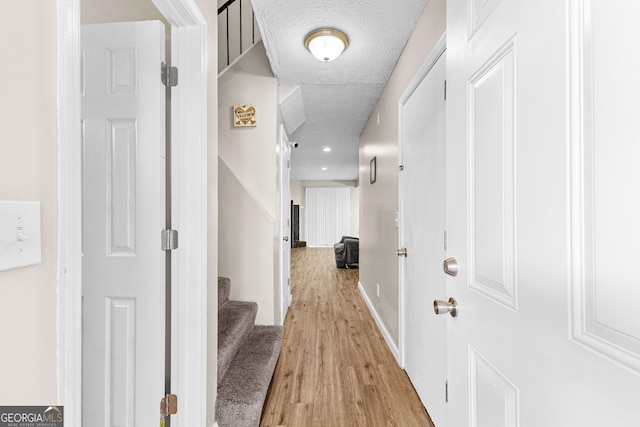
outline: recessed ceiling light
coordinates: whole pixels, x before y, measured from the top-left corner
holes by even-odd
[[[323,150],[323,152],[330,152],[331,150],[331,148],[329,147],[324,147]]]
[[[322,170],[325,171],[327,170],[327,167],[322,167]]]

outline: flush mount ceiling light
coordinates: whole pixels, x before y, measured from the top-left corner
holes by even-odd
[[[305,37],[305,46],[312,54],[316,58],[321,61],[328,62],[335,60],[348,46],[349,42],[347,35],[339,30],[331,28],[321,28],[313,31]]]

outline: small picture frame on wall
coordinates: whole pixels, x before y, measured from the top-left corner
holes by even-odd
[[[370,161],[370,184],[372,184],[376,182],[376,157],[374,156]]]
[[[233,123],[234,127],[256,127],[257,123],[256,118],[256,106],[252,104],[237,104],[233,106]]]

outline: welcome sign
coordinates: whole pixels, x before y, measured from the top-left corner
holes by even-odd
[[[64,421],[63,406],[0,406],[0,427],[63,427]]]
[[[234,127],[256,127],[256,106],[251,104],[240,104],[233,106],[234,123]]]

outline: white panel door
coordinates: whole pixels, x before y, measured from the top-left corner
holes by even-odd
[[[157,21],[130,23],[87,25],[82,27],[83,86],[82,90],[83,148],[83,426],[146,426],[159,422],[159,399],[164,395],[165,349],[165,255],[160,246],[160,234],[165,222],[165,91],[160,80],[160,65],[164,56],[164,26]]]
[[[281,151],[280,162],[281,180],[281,285],[280,297],[281,299],[281,324],[283,324],[289,307],[291,303],[290,278],[290,268],[291,246],[293,237],[291,234],[291,206],[290,183],[290,156],[291,150],[289,141],[282,125],[280,129],[281,137],[280,147]]]
[[[447,7],[447,203],[448,257],[456,257],[460,273],[448,278],[445,299],[457,299],[458,317],[448,317],[449,387],[449,424],[455,426],[566,426],[637,425],[640,418],[640,332],[637,314],[640,310],[640,273],[633,262],[640,254],[640,206],[636,182],[640,182],[638,141],[640,133],[635,116],[638,110],[640,57],[634,55],[640,6],[635,2],[609,2],[602,0],[501,0],[449,0]]]
[[[636,114],[640,107],[640,56],[627,54],[640,35],[636,25],[640,7],[637,2],[592,1],[572,1],[571,55],[572,59],[571,79],[572,161],[572,207],[573,290],[572,333],[575,339],[589,348],[631,368],[637,374],[640,370],[640,285],[640,277],[635,260],[640,256],[640,196],[637,187],[640,182],[640,146],[638,142],[640,135]],[[620,263],[621,256],[634,261]]]
[[[435,317],[431,308],[433,300],[446,293],[445,284],[446,280],[442,273],[442,262],[444,258],[445,204],[445,103],[444,95],[446,56],[442,53],[430,69],[401,108],[401,124],[402,170],[400,174],[400,246],[407,249],[407,257],[400,256],[400,266],[404,305],[404,367],[422,401],[435,424],[439,427],[446,427],[447,421],[445,396],[447,375],[446,356],[446,321]]]

